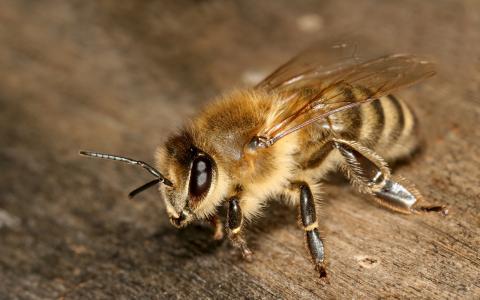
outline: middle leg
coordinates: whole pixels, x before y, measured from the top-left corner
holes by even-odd
[[[300,209],[300,213],[302,225],[305,232],[306,244],[311,257],[316,269],[319,273],[320,277],[323,278],[327,276],[325,268],[325,256],[324,245],[318,230],[318,224],[316,214],[316,210],[314,198],[310,188],[307,183],[303,182],[294,183],[294,187],[299,189]]]

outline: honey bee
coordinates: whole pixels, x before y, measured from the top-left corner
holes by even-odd
[[[413,214],[433,211],[448,214],[445,206],[428,205],[415,187],[400,177],[393,177],[387,163],[409,156],[418,147],[417,121],[410,107],[391,93],[434,75],[434,64],[412,55],[396,54],[365,60],[352,56],[336,61],[320,56],[314,47],[301,53],[283,65],[253,88],[234,91],[209,104],[177,133],[168,138],[156,153],[156,169],[144,162],[120,156],[86,151],[79,152],[87,156],[115,160],[141,166],[156,178],[133,191],[131,197],[152,186],[158,186],[171,222],[175,227],[182,227],[196,220],[208,220],[215,226],[215,239],[223,239],[224,226],[219,215],[219,208],[225,206],[227,211],[225,229],[232,244],[238,248],[245,259],[250,260],[252,256],[244,236],[245,220],[251,220],[260,215],[267,201],[281,194],[291,204],[299,207],[301,225],[304,231],[308,252],[320,277],[326,277],[324,244],[319,232],[316,214],[320,183],[330,171],[339,170],[347,177],[355,189],[370,196],[383,206],[405,214]],[[332,52],[353,49],[350,45],[338,44],[331,47]]]

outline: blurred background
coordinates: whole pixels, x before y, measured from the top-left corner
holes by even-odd
[[[45,298],[232,298],[353,298],[382,297],[405,298],[479,298],[480,196],[480,131],[477,124],[480,117],[480,1],[206,1],[53,1],[0,0],[0,298],[38,299]],[[438,64],[438,76],[399,94],[415,108],[422,125],[427,147],[411,162],[396,171],[415,182],[426,197],[451,206],[449,218],[401,216],[379,208],[344,186],[326,187],[321,223],[327,242],[331,284],[320,283],[305,253],[302,230],[296,225],[296,209],[273,204],[266,212],[273,217],[253,225],[248,234],[256,256],[253,264],[244,263],[227,243],[212,242],[210,227],[197,224],[179,232],[170,226],[161,200],[153,190],[141,195],[137,201],[128,201],[125,194],[150,178],[143,171],[114,163],[87,160],[78,156],[78,149],[100,150],[152,161],[155,148],[203,104],[229,89],[251,86],[303,48],[318,40],[351,34],[368,38],[371,47],[425,55]]]

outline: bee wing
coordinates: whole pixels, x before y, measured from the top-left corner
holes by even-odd
[[[307,82],[304,81],[320,75],[326,75],[340,69],[355,65],[370,58],[375,58],[387,54],[377,47],[371,46],[378,44],[362,36],[349,35],[336,39],[330,39],[318,41],[294,57],[278,68],[255,87],[270,90],[300,87]]]
[[[278,68],[261,82],[257,84],[256,88],[271,90],[285,87],[295,83],[306,75],[310,75],[314,73],[323,73],[328,70],[334,69],[335,66],[348,65],[354,62],[356,53],[355,48],[352,44],[348,44],[340,42],[335,42],[331,44],[328,42],[320,42],[313,45],[288,61]]]
[[[266,122],[259,130],[257,136],[262,138],[263,146],[269,146],[281,138],[310,124],[323,119],[334,113],[345,110],[387,95],[399,88],[407,86],[434,75],[435,73],[433,64],[419,57],[403,54],[390,55],[371,60],[363,61],[354,56],[345,59],[339,63],[327,65],[322,62],[310,61],[312,53],[307,51],[281,67],[259,84],[257,88],[276,92],[280,98]]]

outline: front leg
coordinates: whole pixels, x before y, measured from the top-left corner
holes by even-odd
[[[222,220],[216,215],[214,215],[208,219],[208,222],[212,225],[214,229],[214,233],[213,238],[215,240],[222,240],[224,236],[224,228]]]
[[[240,249],[243,257],[243,258],[250,262],[252,257],[252,252],[247,246],[247,244],[241,232],[243,223],[243,216],[238,197],[233,197],[229,199],[227,219],[227,225],[228,235],[234,246]]]
[[[322,278],[327,276],[325,268],[325,257],[324,246],[318,230],[318,223],[316,217],[316,209],[313,195],[307,183],[301,182],[298,186],[300,194],[300,211],[301,219],[306,239],[307,245],[310,255],[321,278]]]

